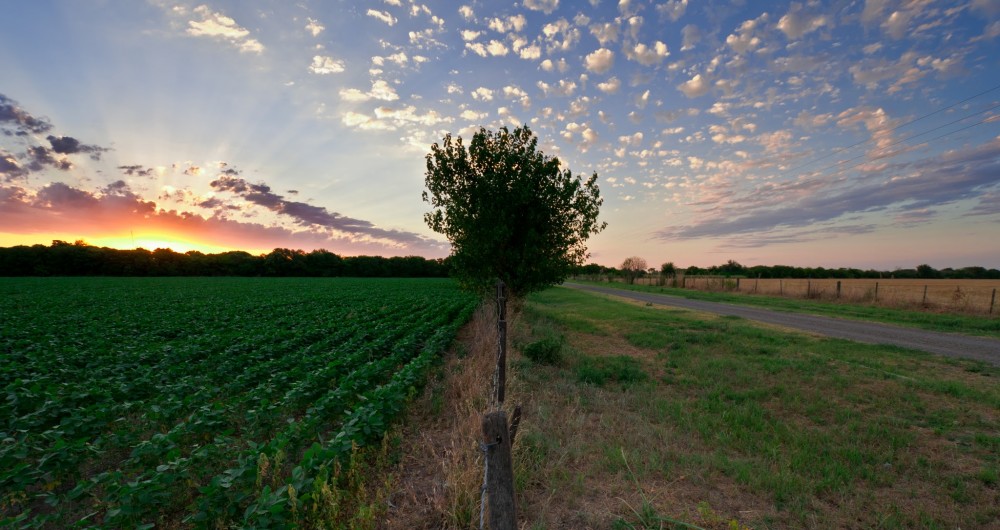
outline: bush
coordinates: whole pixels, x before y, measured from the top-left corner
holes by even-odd
[[[565,338],[561,336],[549,336],[531,343],[524,347],[523,354],[534,362],[541,364],[557,365],[561,363],[563,359],[562,349],[565,343]]]

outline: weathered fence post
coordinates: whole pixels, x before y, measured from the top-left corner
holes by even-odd
[[[926,305],[927,299],[927,293],[928,287],[926,284],[924,287],[922,300],[922,304]]]
[[[811,279],[810,279],[808,280],[807,281],[807,289],[806,298],[812,297],[811,296]]]
[[[489,504],[489,529],[494,530],[517,530],[512,459],[511,454],[511,436],[507,424],[506,413],[500,409],[488,414],[484,417],[482,425],[485,449],[486,468],[486,487]]]
[[[996,288],[992,289],[992,293],[990,305],[989,314],[992,315],[993,313],[996,297]]]
[[[497,284],[498,324],[498,342],[497,375],[496,400],[501,405],[503,404],[505,397],[506,347],[507,339],[506,318],[506,291],[504,282],[498,279]]]
[[[836,286],[836,298],[840,300],[841,294],[841,282],[842,281],[838,280]]]
[[[783,279],[779,279],[779,296],[783,296]]]
[[[877,302],[878,302],[878,298],[879,282],[875,282],[874,301]]]
[[[736,278],[736,291],[740,291],[740,278]]]
[[[498,316],[498,343],[494,401],[494,410],[484,415],[482,423],[483,445],[486,467],[484,485],[485,493],[489,506],[489,529],[494,530],[516,530],[516,509],[514,493],[514,481],[511,449],[521,417],[520,406],[515,409],[512,424],[508,427],[506,414],[501,408],[505,399],[506,359],[507,348],[506,287],[503,280],[497,279],[496,296]]]

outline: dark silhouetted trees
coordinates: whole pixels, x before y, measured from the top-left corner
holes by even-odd
[[[0,249],[0,276],[274,276],[311,276],[326,277],[343,276],[366,277],[445,277],[449,275],[449,261],[440,259],[427,259],[417,256],[397,257],[363,256],[343,257],[322,249],[309,252],[278,247],[268,254],[255,256],[241,250],[208,255],[195,251],[181,253],[162,248],[151,251],[143,249],[124,250],[91,246],[82,241],[72,243],[56,240],[50,245],[18,246]]]

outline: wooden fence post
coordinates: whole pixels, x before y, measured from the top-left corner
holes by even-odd
[[[877,302],[878,302],[878,298],[879,282],[875,282],[874,301]]]
[[[740,291],[740,278],[736,278],[736,291]]]
[[[808,280],[807,281],[807,289],[806,298],[809,298],[811,295],[811,279],[810,279]]]
[[[842,281],[838,280],[836,286],[836,298],[840,300],[841,294],[841,282]]]
[[[992,315],[993,313],[996,297],[996,288],[992,289],[992,293],[990,305],[989,314]]]
[[[779,279],[779,296],[783,296],[783,279]]]
[[[922,304],[926,305],[927,297],[927,293],[928,287],[926,284],[924,287],[923,293]]]
[[[497,381],[496,396],[497,402],[502,405],[505,398],[506,345],[507,341],[506,316],[506,291],[504,282],[498,278],[497,285],[498,323],[498,347],[497,370]]]
[[[484,416],[482,427],[484,439],[487,474],[486,486],[489,505],[489,529],[494,530],[517,530],[513,470],[511,454],[511,437],[504,411],[498,410]]]

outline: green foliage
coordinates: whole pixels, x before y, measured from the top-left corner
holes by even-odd
[[[565,342],[565,338],[560,335],[551,335],[530,343],[523,348],[522,353],[534,362],[541,364],[557,365],[562,363],[563,359],[563,349]]]
[[[378,442],[424,380],[432,363],[472,312],[476,301],[446,280],[252,279],[31,278],[0,281],[0,386],[7,396],[0,406],[0,519],[17,515],[31,527],[235,527],[274,528],[328,526],[323,522],[357,516],[358,525],[372,519],[372,504],[364,499],[356,468],[358,449]]]
[[[586,356],[581,357],[576,369],[577,379],[582,382],[603,386],[615,382],[626,385],[642,382],[648,380],[648,374],[643,370],[639,361],[631,357],[623,355],[594,357]]]
[[[589,236],[600,232],[607,225],[597,221],[601,201],[596,172],[585,181],[560,167],[559,159],[546,156],[537,149],[537,139],[526,125],[511,132],[505,127],[496,132],[479,129],[466,149],[461,139],[446,135],[441,144],[434,143],[426,158],[425,191],[422,198],[433,207],[424,217],[431,229],[446,236],[452,244],[453,273],[465,287],[482,293],[490,288],[497,277],[504,280],[514,295],[522,295],[560,282],[587,257],[585,243]]]

